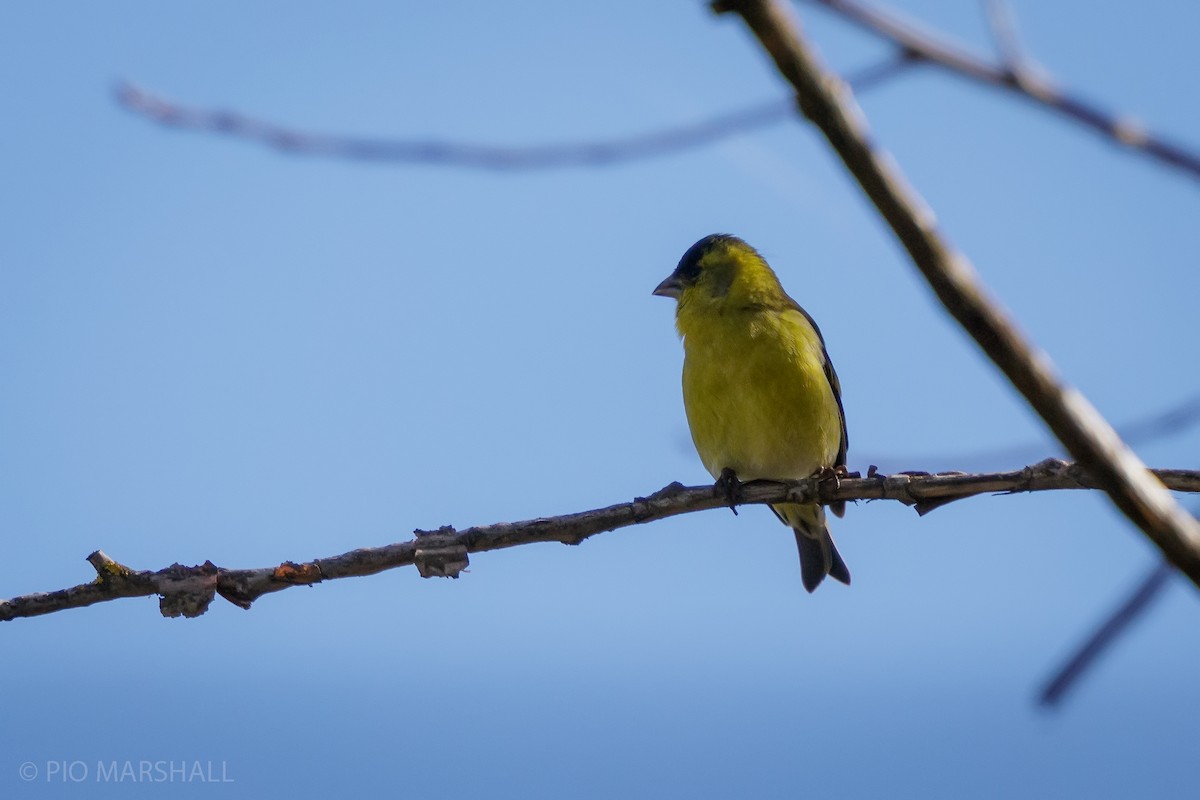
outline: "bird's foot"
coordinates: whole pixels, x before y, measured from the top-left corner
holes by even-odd
[[[732,468],[726,467],[722,471],[716,482],[714,487],[716,491],[723,495],[729,507],[736,516],[738,513],[736,506],[736,494],[742,482],[737,478],[736,472]]]
[[[848,468],[844,465],[839,465],[835,467],[826,466],[822,467],[814,473],[812,477],[817,479],[819,483],[831,482],[835,491],[839,488],[841,479],[849,476]]]
[[[821,480],[837,480],[848,475],[848,468],[844,465],[840,465],[836,467],[824,466],[818,469],[812,476]]]

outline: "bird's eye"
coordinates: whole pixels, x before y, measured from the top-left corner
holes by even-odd
[[[690,283],[695,281],[699,278],[701,270],[697,261],[690,261],[679,266],[678,271],[680,278]]]

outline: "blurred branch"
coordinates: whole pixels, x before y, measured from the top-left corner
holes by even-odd
[[[447,526],[431,532],[417,530],[413,540],[377,548],[364,548],[328,558],[257,569],[222,569],[209,562],[192,568],[176,564],[158,571],[135,571],[97,550],[88,557],[98,576],[93,582],[54,592],[27,595],[0,602],[0,621],[36,616],[122,598],[159,595],[162,615],[193,617],[203,614],[217,594],[245,609],[261,596],[298,585],[309,585],[328,580],[369,575],[413,564],[423,577],[457,577],[468,565],[468,554],[540,542],[578,544],[595,534],[693,512],[728,507],[725,489],[712,486],[686,487],[674,482],[651,496],[603,508],[555,517],[474,527],[459,531]],[[989,493],[1011,494],[1038,491],[1099,488],[1100,483],[1078,465],[1049,458],[1019,471],[985,474],[943,473],[851,474],[836,480],[816,478],[792,482],[752,481],[736,487],[735,504],[763,504],[785,502],[821,502],[886,499],[899,501],[923,513],[953,500]],[[1200,493],[1200,471],[1160,470],[1155,474],[1174,490]]]
[[[1007,0],[984,0],[984,10],[992,36],[1002,63],[1009,71],[1018,83],[1023,83],[1027,75],[1033,71],[1033,65],[1020,40],[1017,30],[1015,16]]]
[[[989,297],[972,264],[938,233],[932,211],[905,181],[896,163],[869,140],[864,116],[846,86],[835,76],[825,71],[782,0],[727,0],[713,4],[717,11],[734,11],[742,17],[787,81],[795,88],[800,110],[823,134],[898,238],[943,305],[1022,394],[1072,456],[1093,475],[1118,508],[1153,541],[1173,564],[1200,587],[1200,523],[1180,506],[1081,393],[1062,382],[1045,353],[1032,346],[998,303]]]
[[[1048,707],[1056,707],[1084,675],[1111,646],[1117,638],[1139,619],[1160,594],[1175,569],[1167,562],[1162,561],[1152,569],[1133,591],[1096,629],[1045,685],[1039,695],[1039,704]]]
[[[189,108],[123,81],[115,90],[116,101],[128,110],[169,127],[224,135],[256,142],[290,154],[379,162],[418,163],[502,171],[608,166],[619,163],[661,157],[706,145],[789,118],[794,110],[789,101],[772,101],[724,113],[703,121],[610,140],[510,147],[426,139],[363,138],[303,132],[234,112]],[[1200,155],[1152,134],[1134,120],[1105,111],[1058,88],[1033,65],[1020,46],[1010,8],[1003,0],[985,0],[987,15],[1002,60],[999,65],[922,30],[900,18],[851,0],[810,0],[896,44],[898,53],[847,78],[847,82],[860,93],[916,65],[930,63],[992,86],[1008,89],[1097,131],[1113,141],[1153,157],[1166,164],[1200,177]]]
[[[989,15],[993,33],[997,39],[1003,61],[997,65],[963,47],[928,33],[896,15],[853,0],[808,0],[891,42],[911,58],[939,66],[957,74],[988,85],[1008,90],[1087,127],[1116,143],[1147,155],[1169,166],[1191,173],[1193,177],[1200,177],[1200,154],[1151,133],[1137,120],[1108,112],[1077,96],[1060,89],[1053,81],[1033,69],[1018,49],[1011,17],[1006,8],[995,2],[991,3]]]
[[[123,107],[168,127],[202,131],[255,141],[290,154],[385,162],[423,163],[495,170],[526,170],[584,166],[605,166],[624,161],[650,158],[708,144],[735,134],[789,118],[792,114],[789,102],[772,101],[725,114],[694,124],[608,141],[581,142],[524,147],[506,147],[460,143],[437,140],[358,138],[301,132],[232,112],[189,108],[150,93],[126,82],[116,89],[116,99]]]
[[[993,469],[999,465],[1025,462],[1035,458],[1037,453],[1045,450],[1045,442],[1031,442],[983,450],[964,451],[956,454],[892,457],[876,454],[867,456],[864,460],[880,465],[885,472],[895,464],[914,461],[933,465],[954,464],[964,471],[979,471]],[[1200,393],[1190,397],[1166,410],[1150,414],[1117,427],[1118,436],[1129,445],[1142,445],[1178,434],[1200,423]],[[691,447],[690,439],[686,444]]]
[[[219,134],[252,141],[291,154],[383,162],[420,163],[502,171],[604,166],[658,157],[692,149],[794,117],[794,108],[790,99],[766,102],[725,113],[694,124],[672,127],[619,139],[516,147],[502,147],[435,140],[364,138],[306,133],[230,111],[189,108],[123,81],[115,89],[115,98],[124,108],[168,127]],[[849,80],[861,91],[901,72],[916,63],[903,53],[868,67]]]

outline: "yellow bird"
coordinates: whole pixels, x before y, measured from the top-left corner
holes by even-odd
[[[814,320],[784,291],[775,273],[758,252],[738,237],[718,233],[701,239],[684,254],[676,269],[652,294],[677,299],[676,325],[684,346],[683,389],[685,409],[694,443],[705,468],[726,487],[739,480],[804,478],[846,465],[848,440],[838,378],[826,351],[823,338]],[[771,506],[777,517],[795,531],[805,589],[812,593],[827,575],[849,585],[851,576],[828,531],[823,506],[791,503]],[[830,509],[840,518],[846,504],[830,504]]]

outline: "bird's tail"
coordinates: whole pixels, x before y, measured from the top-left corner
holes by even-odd
[[[772,507],[778,517],[794,530],[800,558],[803,585],[808,592],[812,593],[827,575],[845,584],[850,584],[850,574],[831,537],[826,524],[824,509],[821,505],[779,504]]]

